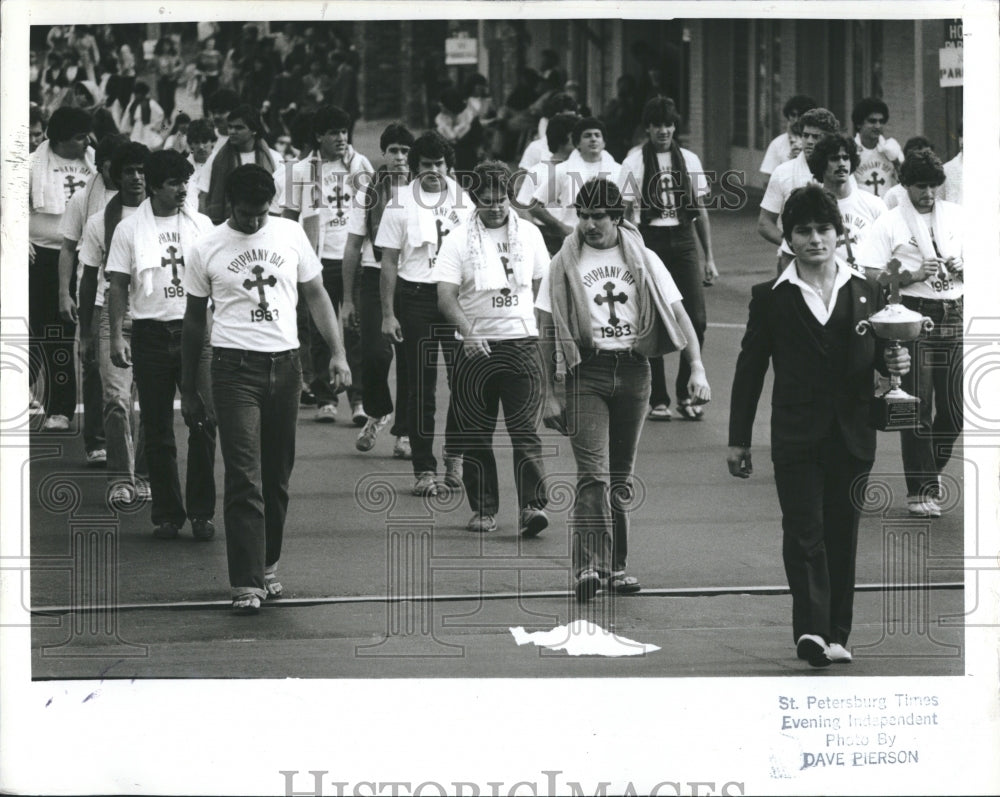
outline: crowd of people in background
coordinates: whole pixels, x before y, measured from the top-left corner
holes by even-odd
[[[67,431],[76,407],[76,355],[80,355],[87,462],[108,467],[109,497],[119,503],[151,498],[154,537],[173,540],[187,519],[197,540],[213,538],[215,435],[225,460],[225,514],[234,610],[251,613],[283,591],[276,575],[295,447],[268,430],[283,429],[292,440],[299,406],[313,406],[317,423],[336,423],[343,392],[359,452],[371,451],[390,422],[394,456],[412,462],[415,496],[464,489],[473,511],[469,531],[495,531],[501,500],[491,442],[501,405],[516,458],[518,531],[531,538],[548,526],[538,424],[570,434],[578,469],[577,501],[571,525],[577,598],[588,601],[600,587],[626,594],[642,588],[627,570],[627,500],[643,421],[702,420],[711,395],[702,358],[708,330],[705,291],[717,278],[709,213],[710,188],[701,159],[678,140],[685,121],[652,74],[641,84],[622,76],[600,115],[593,114],[552,50],[498,103],[480,73],[443,88],[430,130],[420,134],[395,121],[382,131],[378,152],[358,152],[352,138],[359,111],[356,52],[321,25],[288,25],[266,37],[250,23],[223,45],[217,23],[200,23],[194,59],[184,57],[178,36],[163,36],[147,58],[108,26],[53,26],[31,72],[31,324],[46,370],[43,430]],[[769,286],[793,307],[801,290],[827,353],[837,361],[817,384],[842,372],[846,349],[832,331],[847,324],[846,292],[854,277],[868,281],[859,302],[882,305],[890,258],[904,263],[892,289],[937,325],[921,343],[941,367],[917,367],[903,383],[921,398],[919,428],[902,434],[910,514],[940,516],[940,473],[961,430],[962,221],[960,156],[943,165],[926,138],[888,138],[889,108],[880,98],[863,98],[852,111],[853,135],[808,96],[794,96],[783,107],[788,128],[772,142],[759,169],[768,179],[756,230],[775,247],[779,278]],[[836,517],[826,540],[837,556],[833,615],[809,579],[826,567],[823,523],[810,512],[828,501],[850,508],[841,460],[850,455],[850,475],[867,474],[874,443],[831,410],[820,422],[845,425],[840,437],[791,445],[779,491],[786,518],[786,552],[801,656],[815,663],[844,660],[854,570],[843,565],[856,545],[857,513]],[[770,294],[756,288],[739,378],[742,423],[731,425],[731,471],[749,476],[749,426],[770,356],[785,362],[773,339],[753,325],[771,317]],[[176,389],[189,427],[188,489],[180,490],[171,418]],[[441,477],[434,451],[439,361],[450,385]],[[836,462],[837,480],[805,479],[799,465],[818,451]],[[910,360],[868,350],[862,367],[905,374]],[[681,351],[672,399],[663,355]],[[178,86],[201,103],[200,113],[177,110]],[[57,340],[40,334],[50,324],[62,329]],[[137,393],[140,422],[129,411]]]

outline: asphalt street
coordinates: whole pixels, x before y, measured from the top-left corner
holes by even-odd
[[[30,511],[21,528],[30,539],[33,573],[23,599],[33,610],[32,677],[507,677],[783,675],[810,671],[793,656],[790,602],[781,561],[780,515],[768,453],[769,394],[762,397],[755,430],[754,475],[748,482],[730,477],[725,464],[729,390],[752,284],[774,276],[773,248],[755,234],[755,208],[712,213],[715,258],[722,277],[707,292],[709,324],[704,359],[714,396],[702,422],[646,423],[640,446],[630,545],[630,571],[645,587],[641,595],[613,598],[602,593],[585,608],[572,602],[567,525],[576,470],[566,439],[543,429],[552,525],[536,539],[519,539],[508,443],[502,430],[496,436],[504,502],[497,532],[481,536],[464,531],[470,512],[462,495],[430,500],[412,497],[410,464],[393,458],[387,433],[370,453],[358,453],[346,405],[335,425],[316,424],[310,408],[300,410],[289,516],[279,574],[287,596],[251,618],[230,615],[222,515],[222,461],[217,455],[217,536],[211,543],[194,542],[187,526],[176,541],[153,540],[148,504],[128,513],[108,509],[103,471],[86,469],[77,420],[69,435],[31,435],[31,465],[22,472]],[[829,669],[837,675],[954,675],[963,673],[963,493],[960,449],[945,474],[947,500],[940,520],[908,518],[897,434],[882,434],[860,534],[853,664]],[[514,643],[509,627],[546,630],[581,617],[660,651],[630,658],[577,657]],[[358,127],[359,148],[372,153],[376,124]],[[177,411],[175,424],[183,485],[186,430]],[[668,385],[676,369],[677,356],[668,359]],[[439,400],[438,429],[443,429],[444,400]],[[239,655],[253,643],[253,659]],[[442,375],[438,396],[448,395]]]

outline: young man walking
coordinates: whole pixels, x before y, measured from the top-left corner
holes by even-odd
[[[181,400],[184,419],[194,428],[212,423],[212,409],[199,378],[198,364],[206,329],[206,313],[210,298],[214,305],[211,339],[211,385],[225,469],[224,516],[232,610],[242,614],[257,614],[263,599],[284,593],[277,576],[289,500],[289,481],[294,463],[297,414],[301,385],[296,316],[297,297],[301,290],[319,330],[330,347],[329,373],[334,391],[350,385],[350,375],[333,308],[323,284],[322,267],[301,227],[290,220],[268,217],[275,190],[269,171],[252,164],[238,167],[227,176],[226,192],[231,218],[202,237],[192,249],[185,279],[187,302],[183,330],[184,365]]]
[[[463,223],[469,212],[469,199],[448,174],[453,164],[453,153],[449,144],[436,132],[428,132],[417,138],[408,156],[412,181],[401,190],[398,203],[385,209],[375,242],[382,251],[380,282],[383,333],[391,343],[403,343],[409,382],[408,403],[408,423],[415,480],[412,492],[416,495],[435,495],[440,487],[455,490],[462,488],[462,456],[455,442],[456,426],[453,403],[449,400],[443,454],[446,469],[442,485],[437,483],[437,461],[433,452],[439,351],[443,355],[448,385],[452,385],[452,373],[458,346],[453,326],[438,309],[435,264],[442,241]]]
[[[654,252],[665,266],[682,296],[685,309],[698,337],[699,347],[703,347],[707,320],[704,293],[704,281],[712,282],[718,275],[711,244],[711,231],[708,213],[703,200],[711,193],[698,156],[678,144],[675,136],[681,121],[671,101],[663,97],[656,97],[646,102],[641,119],[649,138],[641,149],[626,158],[618,181],[625,197],[626,218],[638,225],[645,246]],[[665,379],[663,357],[650,359],[652,377],[650,420],[667,421],[671,419],[670,398]],[[681,357],[675,384],[678,413],[683,420],[700,421],[703,416],[702,408],[686,393],[690,374],[686,359]],[[696,239],[700,242],[705,254],[705,268],[699,267]]]
[[[358,204],[358,195],[370,182],[374,171],[368,159],[354,150],[347,140],[352,121],[349,114],[336,106],[328,105],[319,107],[313,119],[312,130],[315,144],[312,157],[295,163],[283,213],[285,218],[300,222],[322,263],[324,284],[338,315],[344,299],[343,260],[348,237],[348,221],[352,206]],[[317,401],[316,421],[327,423],[336,422],[337,399],[328,382],[325,365],[330,360],[330,353],[322,335],[311,335],[311,351],[303,354],[312,358],[314,371],[317,375],[310,388]],[[353,424],[361,426],[368,420],[362,406],[360,336],[352,326],[344,324],[344,340],[354,380],[348,394]]]
[[[681,294],[656,254],[644,246],[638,230],[624,217],[624,204],[620,191],[612,181],[600,179],[585,183],[576,196],[577,227],[542,278],[535,306],[540,312],[540,338],[546,389],[545,424],[569,435],[577,465],[576,499],[571,528],[576,599],[589,601],[605,581],[609,591],[624,594],[639,592],[639,579],[627,573],[629,503],[633,493],[632,477],[639,439],[647,411],[651,380],[649,358],[680,349],[688,360],[691,374],[687,387],[690,396],[701,403],[711,398],[695,330],[684,308]]]
[[[215,488],[214,474],[215,426],[211,420],[200,426],[189,426],[186,483],[183,495],[180,487],[174,429],[174,397],[181,386],[181,331],[186,305],[183,283],[187,260],[196,241],[212,227],[209,218],[191,211],[186,202],[187,182],[193,168],[179,152],[164,149],[147,157],[144,172],[149,197],[130,216],[118,223],[110,243],[105,271],[110,281],[108,296],[111,362],[122,370],[131,367],[138,390],[152,498],[153,537],[166,540],[176,539],[185,520],[190,520],[192,533],[196,540],[208,541],[214,536]],[[206,340],[197,355],[209,406],[207,344]],[[132,330],[130,342],[123,333],[126,311],[131,312]]]
[[[393,456],[403,460],[411,457],[407,415],[408,376],[402,344],[391,343],[383,336],[380,285],[382,251],[373,246],[386,206],[397,203],[399,191],[410,182],[408,156],[415,139],[409,129],[399,123],[391,123],[382,133],[379,145],[386,163],[377,170],[373,183],[366,190],[366,201],[354,203],[348,221],[348,234],[344,255],[342,315],[344,326],[359,329],[361,348],[362,405],[367,419],[354,444],[358,451],[371,451],[381,430],[392,420],[390,434],[394,437]],[[394,401],[388,382],[389,371],[394,360],[395,365],[396,392]]]
[[[442,244],[435,267],[439,309],[457,328],[461,341],[452,381],[453,399],[462,452],[465,492],[474,513],[466,528],[479,534],[496,530],[500,496],[493,438],[501,404],[512,447],[519,516],[518,526],[522,536],[535,536],[548,525],[541,444],[537,431],[542,407],[542,375],[533,302],[540,280],[548,269],[549,257],[537,228],[510,211],[510,170],[503,162],[487,161],[474,168],[472,195],[476,210],[468,222],[452,232]]]
[[[792,627],[797,656],[816,668],[852,660],[846,647],[852,624],[856,555],[860,508],[857,496],[862,495],[875,457],[876,432],[869,419],[875,367],[883,368],[883,354],[871,335],[857,335],[855,325],[879,309],[882,302],[880,286],[836,258],[837,239],[844,231],[836,201],[819,186],[811,185],[794,191],[784,205],[781,227],[796,257],[777,279],[753,286],[748,321],[733,381],[730,410],[728,468],[733,476],[746,479],[752,474],[751,445],[754,420],[768,367],[773,365],[774,379],[771,421],[771,454],[782,517],[784,565],[792,596]],[[895,373],[906,373],[910,356],[902,349],[898,355],[884,354],[884,367]]]
[[[859,163],[854,173],[859,188],[878,197],[883,197],[885,193],[899,182],[898,171],[904,159],[903,152],[898,142],[893,138],[886,138],[883,134],[884,126],[889,120],[889,111],[885,102],[878,98],[869,97],[861,100],[856,104],[852,112],[852,121],[856,130],[855,141],[859,150]]]

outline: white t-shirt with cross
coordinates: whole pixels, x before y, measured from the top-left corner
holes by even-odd
[[[101,210],[93,214],[87,221],[82,238],[79,257],[81,267],[94,267],[98,268],[97,277],[97,291],[95,299],[95,307],[103,307],[108,283],[104,268],[106,259],[105,244],[105,211]],[[138,208],[134,207],[122,206],[122,221],[134,214]]]
[[[52,190],[61,189],[64,194],[64,199],[68,203],[76,193],[84,188],[93,173],[85,159],[69,159],[61,157],[50,150],[48,158],[48,173],[43,177]],[[57,214],[38,211],[34,207],[29,180],[29,242],[37,246],[52,249],[61,249],[62,237],[60,233],[60,223],[65,210]],[[36,155],[32,152],[31,159],[32,169],[41,168],[41,164],[36,163]]]
[[[858,143],[859,166],[853,173],[860,189],[879,197],[883,197],[887,191],[898,183],[895,167],[889,159],[875,148],[869,149]],[[895,138],[887,140],[895,143]]]
[[[660,215],[649,222],[650,226],[677,226],[681,223],[678,217],[677,206],[678,187],[674,186],[672,176],[672,158],[670,152],[656,153],[660,175],[659,185],[655,187],[659,193],[661,202],[665,208]],[[638,225],[641,220],[640,208],[642,187],[645,176],[642,148],[627,155],[623,162],[618,184],[621,188],[624,201],[634,203],[633,212],[633,220]],[[697,198],[708,195],[710,190],[701,162],[697,155],[687,149],[681,148],[681,152]]]
[[[358,204],[357,197],[374,173],[371,164],[365,156],[355,153],[350,166],[339,159],[335,161],[322,161],[320,169],[320,181],[319,216],[323,231],[320,258],[338,260],[343,258],[347,239],[350,214]],[[313,201],[313,159],[307,159],[296,162],[292,168],[292,179],[286,193],[285,207],[300,213],[300,223],[303,215],[303,200],[308,204]]]
[[[322,273],[322,267],[300,225],[288,219],[268,218],[267,223],[255,233],[248,234],[235,230],[226,222],[208,232],[191,248],[184,287],[189,294],[199,297],[212,297],[214,308],[211,342],[213,346],[264,352],[287,351],[299,347],[296,314],[298,283],[309,281]]]
[[[418,190],[420,194],[416,201],[424,208],[431,208],[438,233],[437,243],[425,243],[415,247],[410,242],[407,234],[408,218],[408,206],[402,203],[396,203],[385,208],[374,244],[379,247],[396,249],[400,252],[396,276],[409,282],[430,283],[437,282],[434,270],[437,255],[443,240],[455,229],[466,222],[472,203],[466,202],[464,207],[454,206],[447,200],[442,201],[440,193],[427,193],[414,182],[400,189],[404,191]]]
[[[136,251],[137,226],[143,215],[133,214],[121,221],[114,232],[105,268],[106,273],[124,273],[131,277],[129,300],[131,315],[134,320],[174,321],[183,319],[186,307],[185,291],[183,286],[186,258],[195,241],[185,238],[184,231],[191,228],[182,222],[181,213],[170,216],[155,216],[158,268],[152,269],[152,291],[147,295],[143,280],[139,278],[138,259],[141,255]],[[192,215],[204,232],[212,228],[211,219],[201,214]]]
[[[476,290],[473,263],[467,259],[467,238],[471,225],[464,224],[452,232],[443,242],[436,261],[435,272],[436,281],[459,285],[458,304],[470,322],[474,334],[493,340],[516,339],[538,336],[531,285],[517,286],[510,283],[512,268],[510,262],[509,223],[500,228],[486,230],[489,240],[483,240],[483,246],[494,245],[508,274],[508,286],[498,290]],[[540,280],[548,269],[549,256],[540,232],[535,226],[523,220],[519,220],[518,229],[523,256],[531,271],[531,280]]]
[[[359,201],[352,204],[347,219],[347,233],[357,235],[363,238],[361,253],[361,267],[381,269],[381,264],[375,257],[372,239],[368,234],[367,215],[369,211],[365,208],[364,203]]]
[[[588,302],[593,340],[595,348],[609,350],[631,349],[636,342],[638,335],[637,287],[632,274],[623,261],[620,248],[597,249],[584,244],[577,268]],[[683,298],[661,260],[647,248],[646,253],[649,268],[659,268],[667,291],[665,299],[670,306]],[[551,314],[550,270],[545,270],[536,300],[536,308]]]

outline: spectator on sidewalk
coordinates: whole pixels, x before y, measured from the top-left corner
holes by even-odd
[[[812,98],[805,95],[795,95],[786,102],[783,108],[783,115],[786,121],[786,130],[770,142],[760,166],[759,170],[765,177],[770,178],[775,169],[782,163],[792,160],[798,153],[793,153],[794,143],[793,139],[800,138],[793,128],[803,113],[817,107],[816,103]]]

